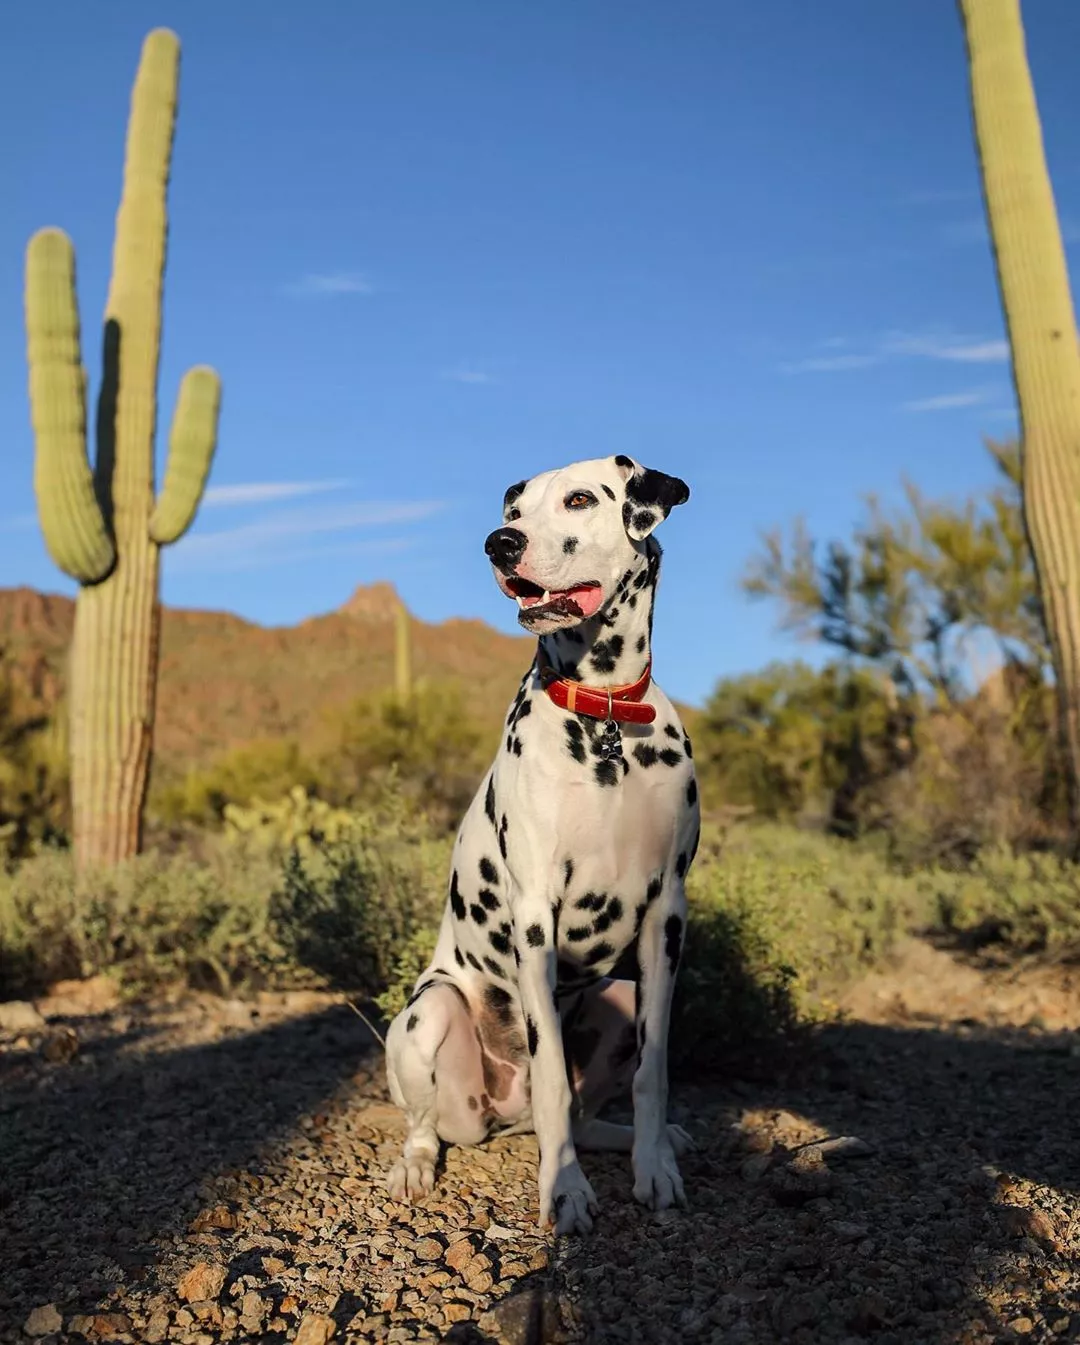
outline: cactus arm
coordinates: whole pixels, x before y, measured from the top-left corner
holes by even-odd
[[[25,297],[31,412],[36,445],[34,481],[39,517],[48,551],[61,570],[85,584],[100,582],[111,571],[116,559],[115,549],[95,493],[93,475],[86,453],[86,379],[80,360],[80,330],[76,298],[74,252],[69,239],[61,230],[45,229],[34,235],[27,248]]]
[[[1038,110],[1027,58],[1019,0],[960,0],[969,64],[973,121],[1000,296],[1007,324],[1022,431],[1022,462],[1025,521],[1037,570],[1052,649],[1062,724],[1070,755],[1074,821],[1080,828],[1080,349],[1066,261],[1045,154]]]
[[[203,494],[215,450],[221,393],[220,381],[214,371],[206,367],[198,367],[188,371],[182,382],[172,424],[165,480],[150,519],[150,538],[161,546],[178,540],[190,527]]]

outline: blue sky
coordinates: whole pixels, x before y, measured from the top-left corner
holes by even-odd
[[[751,4],[588,0],[506,5],[490,0],[309,0],[303,7],[143,0],[21,0],[0,14],[0,165],[6,185],[0,230],[0,583],[74,592],[48,559],[34,522],[22,307],[23,249],[38,226],[61,225],[76,243],[85,358],[95,390],[128,102],[142,36],[158,23],[176,28],[183,45],[180,112],[172,178],[161,401],[166,426],[184,368],[209,361],[224,377],[224,406],[211,490],[191,535],[164,556],[164,600],[174,605],[224,608],[265,624],[287,624],[341,604],[357,584],[390,578],[419,617],[475,616],[516,631],[513,607],[497,593],[481,548],[510,481],[580,458],[624,451],[689,481],[693,499],[663,526],[666,562],[656,635],[656,675],[672,694],[699,702],[718,678],[804,649],[774,630],[775,612],[742,596],[736,580],[762,529],[804,513],[815,536],[846,535],[866,490],[893,497],[904,472],[929,493],[963,493],[990,480],[982,435],[1005,436],[1016,428],[1003,328],[979,194],[959,15],[946,0],[759,0]],[[1074,264],[1080,247],[1080,127],[1074,95],[1080,12],[1074,0],[1027,0],[1028,43],[1058,202]]]

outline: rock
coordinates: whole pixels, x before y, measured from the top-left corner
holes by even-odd
[[[478,1325],[483,1332],[499,1345],[529,1345],[551,1338],[544,1330],[544,1296],[537,1291],[513,1293],[502,1299],[479,1317]]]
[[[44,1058],[51,1063],[66,1064],[77,1054],[80,1045],[78,1036],[75,1030],[68,1026],[61,1026],[52,1030],[42,1045],[41,1052]]]
[[[443,1256],[443,1245],[432,1237],[425,1237],[417,1240],[413,1249],[417,1259],[424,1262],[441,1260]]]
[[[336,1332],[336,1324],[330,1316],[319,1313],[306,1313],[302,1318],[294,1340],[296,1345],[325,1345]]]
[[[445,1251],[444,1261],[447,1266],[456,1271],[462,1272],[474,1256],[474,1249],[468,1238],[455,1243]]]
[[[453,1323],[470,1320],[472,1313],[472,1308],[467,1304],[453,1301],[449,1301],[443,1305],[443,1312],[448,1322]]]
[[[223,1289],[226,1277],[226,1271],[223,1265],[200,1261],[185,1274],[178,1283],[177,1290],[182,1299],[189,1303],[216,1299]]]
[[[170,1321],[168,1312],[163,1309],[158,1309],[151,1315],[143,1332],[143,1339],[151,1345],[155,1345],[166,1338],[169,1329]]]
[[[14,1000],[0,1003],[0,1030],[16,1033],[37,1031],[45,1027],[45,1020],[31,1002]]]
[[[1023,1315],[1013,1319],[1009,1324],[1012,1331],[1019,1335],[1024,1335],[1031,1334],[1034,1329],[1034,1321],[1029,1317]]]
[[[839,1162],[875,1156],[876,1150],[874,1146],[856,1136],[841,1136],[814,1142],[809,1148],[816,1150],[820,1157],[830,1162]]]
[[[1000,1220],[1005,1231],[1011,1236],[1021,1238],[1028,1238],[1054,1246],[1058,1243],[1053,1222],[1045,1212],[1039,1208],[1004,1205],[998,1208]]]
[[[62,1330],[62,1317],[55,1304],[50,1303],[34,1308],[25,1321],[23,1328],[26,1335],[33,1337],[40,1337]]]
[[[756,1182],[760,1180],[772,1165],[773,1160],[771,1155],[767,1153],[756,1153],[744,1160],[740,1166],[740,1174],[745,1181]]]
[[[215,1230],[234,1230],[237,1226],[237,1219],[235,1214],[224,1205],[218,1205],[210,1209],[200,1212],[189,1226],[192,1232],[205,1232]]]
[[[111,1312],[91,1315],[76,1316],[70,1320],[69,1331],[75,1334],[80,1334],[90,1339],[105,1339],[109,1340],[130,1338],[132,1327],[131,1319],[123,1312]]]
[[[93,1016],[105,1013],[117,1006],[120,998],[118,985],[104,973],[84,980],[76,979],[61,980],[53,984],[45,996],[37,1000],[37,1010],[47,1018]]]

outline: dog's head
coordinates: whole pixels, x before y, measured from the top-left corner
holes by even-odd
[[[642,466],[626,455],[578,462],[512,485],[504,495],[503,526],[491,533],[484,544],[501,591],[518,602],[520,623],[533,634],[541,635],[578,624],[598,612],[613,594],[621,576],[643,555],[645,540],[674,507],[689,499],[689,489],[682,480]]]

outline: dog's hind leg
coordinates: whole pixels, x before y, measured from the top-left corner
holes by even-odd
[[[632,1151],[634,1138],[634,1126],[610,1122],[593,1118],[574,1122],[573,1133],[576,1146],[582,1150],[618,1152],[628,1153]],[[668,1140],[677,1157],[696,1147],[692,1137],[680,1126],[668,1124],[666,1128]]]
[[[422,989],[390,1024],[386,1041],[387,1076],[392,1099],[405,1113],[408,1127],[403,1153],[387,1175],[387,1190],[393,1200],[418,1199],[433,1190],[440,1139],[458,1143],[477,1143],[487,1135],[487,1121],[480,1100],[486,1102],[479,1046],[466,1001],[452,986],[435,982]]]
[[[686,926],[686,901],[682,879],[670,873],[661,878],[658,892],[652,893],[639,934],[638,954],[640,978],[636,1021],[638,1036],[638,1065],[633,1078],[634,1132],[632,1155],[635,1199],[655,1211],[687,1202],[667,1121],[668,1081],[668,1036],[672,995]]]

